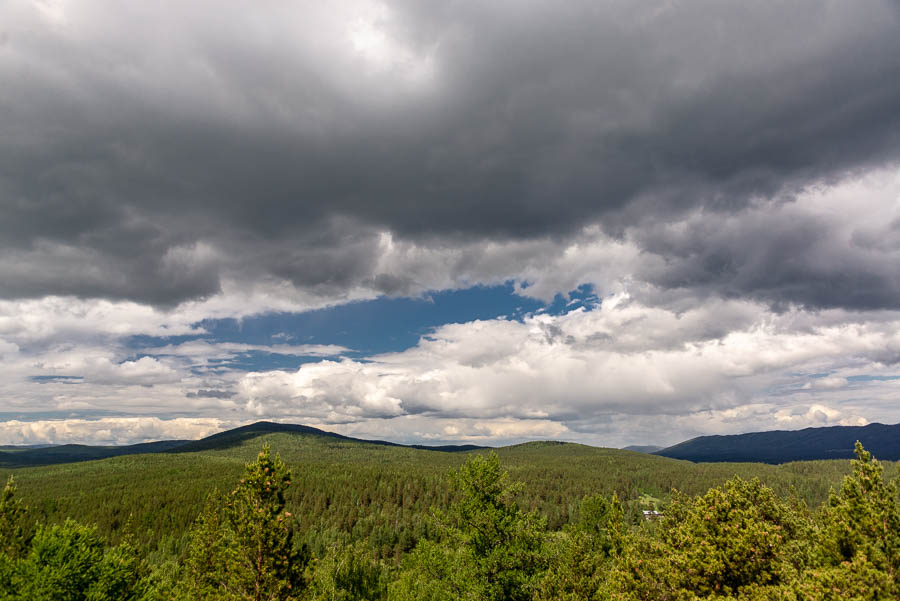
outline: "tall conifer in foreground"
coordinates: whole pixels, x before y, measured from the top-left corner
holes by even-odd
[[[303,588],[303,571],[305,564],[305,554],[295,549],[291,514],[285,510],[285,492],[291,481],[290,474],[279,456],[272,457],[267,444],[260,453],[256,461],[247,465],[244,477],[234,491],[222,501],[211,500],[195,525],[188,557],[188,575],[184,592],[186,597],[194,599],[285,601],[298,598]]]
[[[521,511],[515,499],[521,489],[521,484],[511,484],[495,452],[491,451],[488,455],[475,455],[456,471],[450,473],[450,482],[458,497],[448,513],[438,515],[438,527],[442,535],[441,541],[421,541],[407,562],[406,568],[391,591],[391,599],[425,601],[475,600],[482,601],[525,601],[531,599],[546,566],[546,556],[543,550],[545,522],[534,513]]]
[[[801,598],[819,601],[869,601],[892,600],[900,598],[900,510],[896,481],[887,484],[884,480],[882,467],[857,440],[855,449],[856,459],[852,461],[853,472],[844,478],[840,491],[832,494],[824,511],[824,526],[820,535],[821,565],[807,574],[800,587],[802,591]]]
[[[28,546],[29,538],[26,526],[26,509],[21,500],[16,497],[16,487],[13,477],[10,476],[3,490],[0,494],[0,553],[5,555],[12,559],[21,554]]]

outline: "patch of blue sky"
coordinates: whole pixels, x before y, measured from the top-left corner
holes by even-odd
[[[160,336],[136,335],[128,337],[125,341],[126,346],[131,349],[135,350],[166,345],[177,345],[189,341],[205,338],[205,334],[192,334],[190,335]]]
[[[891,381],[900,379],[900,375],[892,375],[888,376],[882,375],[855,375],[851,376],[847,376],[846,378],[848,382],[861,382],[884,381]]]
[[[381,298],[302,313],[280,313],[259,315],[238,320],[231,319],[209,320],[198,323],[214,340],[258,344],[288,343],[293,344],[330,344],[343,346],[363,355],[402,351],[415,345],[423,335],[444,324],[496,318],[502,316],[517,319],[543,308],[543,302],[515,295],[511,286],[477,287],[462,290],[437,292],[422,298]]]
[[[537,299],[516,294],[514,284],[509,282],[504,285],[471,287],[466,289],[433,292],[421,298],[380,298],[300,313],[269,313],[237,319],[209,319],[194,324],[208,332],[203,335],[163,337],[137,336],[129,339],[128,344],[135,351],[161,345],[178,343],[202,338],[212,343],[233,342],[257,345],[337,345],[352,350],[346,355],[360,358],[376,354],[402,351],[416,345],[421,337],[428,334],[441,325],[499,318],[521,320],[534,313],[557,315],[578,309],[591,310],[600,302],[591,286],[584,285],[564,296],[559,294],[549,305]],[[276,353],[251,352],[227,361],[238,369],[264,369],[267,364],[282,369],[320,359]]]
[[[209,359],[205,368],[195,367],[191,370],[195,373],[222,372],[234,370],[245,371],[265,371],[278,370],[293,371],[299,368],[302,364],[321,361],[324,357],[316,356],[301,356],[274,352],[256,351],[239,352],[226,359]]]
[[[68,382],[79,382],[83,380],[83,376],[52,375],[37,375],[35,376],[30,376],[30,380],[37,383]]]
[[[852,375],[845,378],[848,382],[864,382],[885,381],[900,380],[900,375],[872,375],[862,374],[860,375]],[[834,375],[834,372],[823,372],[819,373],[792,373],[789,375],[812,379],[822,379]]]
[[[579,309],[587,311],[592,310],[600,304],[600,300],[596,294],[592,285],[588,284],[584,284],[571,291],[565,296],[557,294],[552,303],[537,310],[536,313],[544,313],[552,315],[561,315]]]

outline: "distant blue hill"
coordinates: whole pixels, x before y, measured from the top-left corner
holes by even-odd
[[[875,457],[882,460],[900,460],[900,424],[888,425],[875,423],[865,426],[839,426],[812,428],[794,431],[773,431],[731,435],[700,436],[653,453],[661,456],[698,462],[758,462],[776,464],[794,461],[828,459],[846,459],[854,457],[853,450],[857,439]]]
[[[179,447],[190,441],[180,440],[163,441],[120,446],[98,446],[75,444],[68,444],[48,446],[3,446],[0,450],[0,467],[17,467],[49,465],[93,460],[125,455],[165,452]]]

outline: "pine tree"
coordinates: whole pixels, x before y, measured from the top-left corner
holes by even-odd
[[[363,543],[350,544],[347,540],[333,544],[315,564],[312,577],[306,597],[308,601],[376,601],[386,598],[387,592],[386,572],[381,563],[373,559],[371,550]]]
[[[442,539],[440,543],[425,541],[419,545],[406,565],[407,570],[391,590],[393,599],[476,599],[486,601],[523,601],[531,598],[547,565],[543,547],[545,523],[533,513],[523,512],[514,501],[522,485],[510,484],[496,454],[492,452],[486,456],[478,455],[471,458],[457,471],[450,473],[450,480],[458,498],[447,515],[437,515]]]
[[[883,476],[883,468],[857,440],[855,449],[856,459],[852,461],[853,473],[845,478],[839,493],[833,493],[829,499],[827,551],[831,559],[838,561],[852,561],[856,556],[865,555],[869,562],[893,576],[900,570],[900,508],[898,504],[896,482],[885,484]]]
[[[602,495],[596,494],[584,498],[581,503],[577,522],[556,535],[550,547],[550,567],[542,581],[536,600],[541,601],[573,601],[606,599],[606,582],[609,571],[618,555],[622,552],[624,540],[624,515],[622,507],[615,494],[609,501]]]
[[[186,573],[180,587],[181,597],[187,599],[220,599],[224,601],[239,598],[235,593],[236,588],[231,581],[231,566],[235,564],[233,534],[224,521],[224,500],[217,490],[208,496],[206,502],[191,531],[190,543],[184,563]]]
[[[28,532],[26,526],[27,510],[20,499],[16,498],[16,487],[13,477],[10,476],[0,496],[0,552],[13,559],[20,555],[28,546]]]
[[[27,554],[16,563],[12,581],[14,585],[2,599],[21,601],[136,601],[143,598],[146,585],[146,569],[133,545],[128,540],[118,547],[108,548],[94,526],[86,526],[68,519],[65,523],[40,527],[33,539]]]
[[[825,524],[820,536],[821,557],[819,566],[807,573],[801,588],[801,598],[819,601],[833,600],[874,601],[900,598],[900,511],[896,483],[885,484],[882,467],[858,441],[855,448],[856,459],[852,461],[853,472],[844,478],[840,491],[831,495],[824,516]]]
[[[297,598],[303,588],[303,573],[306,560],[305,552],[294,547],[293,517],[285,509],[285,492],[291,482],[290,474],[279,456],[272,457],[268,444],[260,453],[256,461],[247,465],[244,477],[232,493],[221,502],[212,497],[195,524],[186,564],[188,573],[182,589],[191,599],[225,599],[263,601],[285,601]]]
[[[746,481],[735,477],[718,488],[712,488],[704,495],[695,499],[682,495],[677,496],[667,508],[665,518],[652,528],[644,528],[634,535],[616,568],[613,598],[627,600],[718,598],[758,599],[780,599],[790,594],[788,590],[803,562],[800,544],[809,529],[807,524],[758,480]]]

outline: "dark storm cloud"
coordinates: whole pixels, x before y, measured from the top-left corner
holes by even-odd
[[[732,278],[733,262],[759,241],[739,235],[712,241],[682,259],[685,242],[653,240],[655,225],[702,208],[712,214],[738,212],[759,197],[786,197],[807,184],[900,159],[900,14],[894,1],[758,3],[698,1],[677,3],[393,3],[370,19],[369,4],[328,12],[317,4],[261,7],[252,2],[226,13],[218,3],[193,2],[176,7],[148,4],[111,8],[100,2],[61,3],[56,14],[18,1],[0,10],[0,141],[0,295],[9,298],[61,294],[132,299],[164,306],[217,293],[221,278],[285,280],[323,296],[339,297],[355,285],[400,294],[413,285],[378,271],[379,230],[452,249],[454,242],[564,235],[596,222],[611,232],[636,231],[650,250],[671,253],[678,269],[648,276],[661,286],[690,286],[812,305],[880,306],[895,295],[896,276],[865,267],[854,275],[810,280],[807,258],[817,246],[804,227],[777,240],[795,248],[795,261],[777,273],[744,269]],[[351,26],[368,18],[369,38],[354,39]]]
[[[227,399],[233,398],[237,393],[232,391],[205,389],[201,389],[194,392],[192,391],[185,394],[186,398],[204,398]]]
[[[639,243],[645,250],[666,258],[665,263],[639,272],[639,277],[664,289],[685,289],[697,293],[739,298],[750,296],[767,301],[777,309],[783,309],[791,304],[814,308],[845,308],[859,310],[897,308],[900,295],[896,248],[884,248],[884,242],[873,248],[855,241],[845,243],[839,220],[800,214],[786,214],[774,211],[750,211],[727,218],[713,216],[682,223],[676,228],[658,226],[642,231]]]

